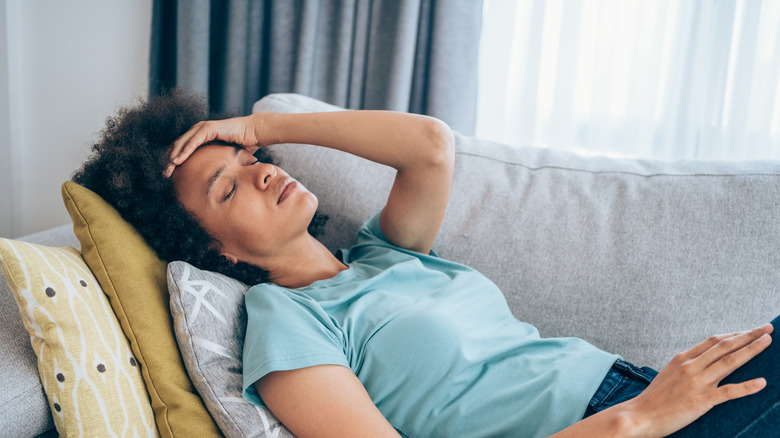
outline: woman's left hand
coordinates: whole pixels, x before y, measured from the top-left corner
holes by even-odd
[[[238,145],[253,153],[260,147],[270,144],[264,137],[264,113],[256,113],[248,116],[227,119],[203,121],[194,125],[174,142],[169,151],[170,163],[163,172],[165,177],[170,177],[177,166],[181,164],[200,146],[216,142],[222,142],[234,145]]]
[[[755,393],[766,387],[766,379],[759,378],[743,382],[720,385],[720,381],[769,346],[773,328],[770,323],[750,331],[717,336],[712,337],[683,353],[679,354],[661,371],[648,388],[635,398],[623,404],[623,408],[631,407],[636,416],[648,420],[640,423],[651,427],[642,436],[666,436],[692,422],[715,406],[726,401],[744,397]]]
[[[719,384],[725,377],[767,348],[771,342],[772,325],[768,324],[749,331],[711,337],[687,351],[679,354],[659,373],[648,387],[636,397],[597,413],[553,435],[557,438],[612,437],[663,437],[683,428],[720,403],[757,393],[766,386],[766,379],[759,378],[737,383]]]

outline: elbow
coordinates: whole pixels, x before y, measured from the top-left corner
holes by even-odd
[[[454,160],[455,140],[453,132],[446,123],[434,118],[427,118],[425,125],[425,130],[423,136],[427,154],[427,163],[437,167],[443,167],[451,169],[454,167]]]

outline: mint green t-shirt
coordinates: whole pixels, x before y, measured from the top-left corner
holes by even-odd
[[[303,288],[289,289],[271,284],[254,285],[245,295],[248,321],[243,353],[244,397],[252,403],[264,405],[252,384],[270,372],[327,364],[345,365],[355,373],[382,414],[401,434],[411,437],[481,437],[486,436],[545,437],[581,420],[588,403],[617,357],[576,338],[540,338],[536,328],[513,317],[499,287],[472,268],[440,258],[433,253],[425,255],[399,248],[387,241],[380,230],[378,213],[360,228],[356,245],[340,254],[348,268],[331,279],[321,280]]]

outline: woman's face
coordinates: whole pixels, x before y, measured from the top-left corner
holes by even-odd
[[[243,261],[268,269],[274,257],[288,250],[294,250],[296,242],[308,236],[307,228],[317,208],[317,198],[302,185],[298,183],[279,167],[257,161],[254,156],[241,148],[217,145],[207,145],[199,148],[183,163],[177,167],[172,176],[177,198],[209,234],[220,243],[220,252],[233,261]]]

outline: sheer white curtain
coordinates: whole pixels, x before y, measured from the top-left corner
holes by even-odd
[[[480,66],[477,135],[510,144],[569,149],[584,153],[669,160],[686,159],[726,160],[780,159],[780,0],[485,0]]]

